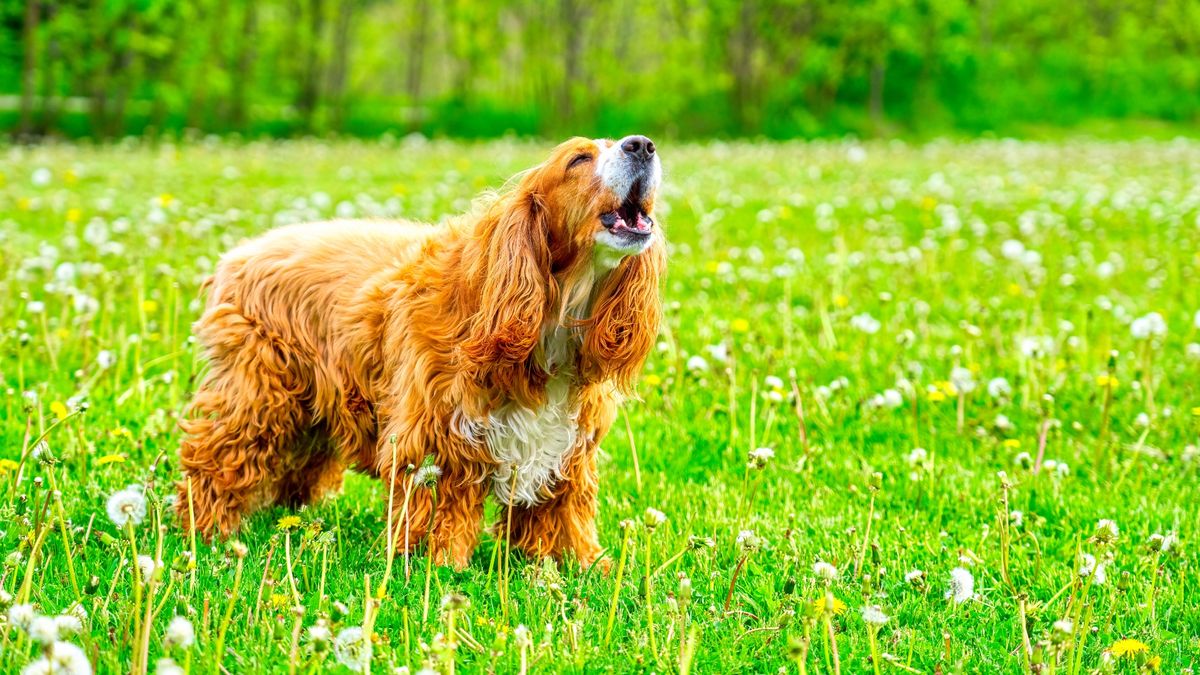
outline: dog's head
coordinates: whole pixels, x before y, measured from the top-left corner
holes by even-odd
[[[660,315],[658,280],[665,263],[665,243],[653,213],[662,171],[657,151],[651,139],[634,135],[616,141],[575,138],[557,146],[546,161],[523,174],[515,188],[494,203],[480,224],[482,280],[479,311],[473,320],[463,353],[490,377],[511,392],[519,371],[527,376],[538,366],[528,364],[529,358],[546,329],[569,319],[585,331],[580,352],[580,375],[591,380],[612,379],[627,389],[652,345],[657,332]],[[567,317],[568,308],[586,310],[583,316]]]
[[[653,214],[656,193],[661,179],[661,164],[653,141],[644,136],[632,135],[619,140],[575,138],[558,146],[547,161],[530,172],[521,183],[521,189],[539,199],[546,215],[551,249],[556,267],[566,267],[580,257],[588,258],[605,267],[615,265],[622,257],[641,254],[650,247],[656,236]]]

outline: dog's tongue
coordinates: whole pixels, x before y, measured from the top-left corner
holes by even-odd
[[[651,228],[652,223],[649,218],[648,218],[639,212],[636,218],[636,225],[634,229],[640,232],[649,232]]]

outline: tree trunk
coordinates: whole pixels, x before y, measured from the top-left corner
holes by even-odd
[[[57,90],[57,69],[61,54],[61,48],[58,40],[52,32],[48,37],[43,61],[41,90],[42,94],[41,105],[41,113],[36,132],[41,136],[46,136],[50,134],[57,124],[59,98]],[[56,8],[51,0],[46,1],[45,21],[48,25],[52,25],[55,14]]]
[[[561,19],[564,30],[560,33],[565,36],[565,44],[563,50],[563,69],[564,75],[560,93],[560,123],[569,127],[575,120],[574,97],[574,89],[580,78],[581,54],[583,50],[585,33],[583,25],[586,18],[586,8],[580,0],[560,0]]]
[[[409,125],[411,131],[416,131],[420,128],[423,116],[419,111],[422,103],[424,60],[428,38],[428,30],[430,7],[428,0],[417,0],[414,7],[415,13],[408,52],[408,64],[406,86],[410,108],[412,112]]]
[[[883,57],[877,57],[870,68],[869,113],[876,135],[883,133],[884,111],[883,91],[885,82],[886,64]]]
[[[343,131],[345,119],[345,89],[348,72],[348,53],[352,23],[357,0],[340,0],[333,38],[333,49],[328,88],[328,98],[331,104],[330,117],[331,128],[336,132]]]
[[[31,134],[33,129],[33,111],[35,83],[35,78],[37,70],[37,33],[39,22],[39,0],[26,0],[22,34],[23,61],[22,65],[19,131],[19,136],[27,136]]]
[[[118,78],[112,110],[108,120],[107,135],[111,137],[119,137],[125,134],[127,106],[132,86],[140,78],[135,70],[137,57],[131,40],[121,51],[117,65]],[[128,22],[131,26],[131,33],[137,35],[141,29],[141,17],[137,9],[129,9]]]
[[[746,0],[739,5],[737,16],[729,38],[729,50],[730,70],[733,77],[733,98],[732,105],[739,131],[747,134],[756,126],[754,98],[754,73],[753,56],[755,48],[752,21],[755,10],[753,0]]]
[[[98,137],[104,137],[108,128],[108,88],[112,62],[109,49],[113,46],[105,41],[109,33],[104,17],[104,4],[97,2],[92,5],[92,14],[89,29],[93,31],[92,38],[92,53],[96,60],[95,71],[89,73],[90,77],[85,83],[90,90],[89,121],[91,132]]]
[[[247,120],[247,81],[253,81],[251,75],[256,54],[254,46],[257,23],[257,0],[244,0],[242,22],[237,64],[232,68],[231,110],[230,115],[232,127],[239,132],[244,132]]]
[[[297,104],[297,109],[300,115],[302,127],[305,132],[313,132],[315,116],[319,95],[319,74],[320,70],[319,53],[320,36],[322,31],[324,5],[322,0],[309,0],[308,9],[309,28],[305,53],[305,61]]]

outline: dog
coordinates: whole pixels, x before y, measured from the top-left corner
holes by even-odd
[[[557,146],[545,162],[513,178],[515,187],[487,200],[472,213],[435,225],[401,221],[336,221],[285,226],[239,245],[222,258],[208,285],[208,303],[194,330],[210,364],[183,423],[178,513],[185,529],[228,536],[253,509],[273,503],[296,507],[340,489],[345,469],[354,468],[385,481],[396,550],[408,552],[422,542],[438,564],[466,567],[480,536],[486,496],[492,493],[502,506],[494,532],[533,557],[573,555],[586,568],[598,558],[596,452],[655,342],[662,313],[658,284],[666,263],[666,240],[653,215],[662,172],[655,145],[643,135],[614,141],[576,138]],[[434,490],[415,484],[415,468],[432,461],[441,474]]]

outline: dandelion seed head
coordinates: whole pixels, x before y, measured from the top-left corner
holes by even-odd
[[[861,613],[864,622],[873,626],[882,626],[888,622],[889,616],[877,605],[870,605],[862,608]]]
[[[955,604],[960,604],[966,602],[974,597],[974,587],[975,581],[971,572],[963,567],[958,567],[951,570],[949,587],[945,595],[946,598],[952,599]]]
[[[194,644],[195,640],[195,634],[194,627],[191,621],[183,616],[174,616],[168,624],[163,639],[165,644],[171,647],[175,647],[186,650]]]
[[[817,578],[828,582],[832,582],[837,580],[839,573],[837,568],[833,565],[827,562],[822,561],[818,561],[813,564],[812,569],[813,573]]]
[[[124,528],[129,525],[139,525],[145,519],[147,511],[146,499],[142,492],[131,487],[119,491],[110,496],[106,505],[107,514],[111,521],[119,528]]]

